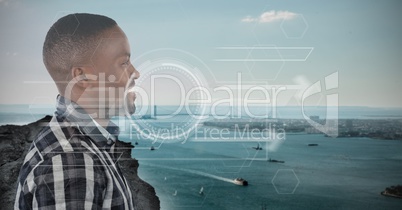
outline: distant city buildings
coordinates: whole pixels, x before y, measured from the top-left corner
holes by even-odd
[[[317,116],[310,116],[310,119],[322,125],[326,126],[325,134],[328,134],[332,132],[337,132],[337,137],[364,137],[380,139],[398,140],[402,140],[402,119],[327,119],[321,119]],[[204,122],[204,126],[210,126],[233,129],[236,125],[241,128],[247,126],[251,129],[255,128],[258,129],[264,129],[269,125],[274,127],[277,129],[283,128],[288,133],[297,133],[318,134],[323,132],[311,125],[307,120],[301,119],[236,119],[238,120],[230,119],[224,119],[222,120],[213,120]]]
[[[348,119],[345,121],[345,125],[347,129],[352,130],[353,128],[353,120],[352,119]]]

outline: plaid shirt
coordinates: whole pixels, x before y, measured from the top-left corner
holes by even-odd
[[[28,151],[20,171],[18,186],[15,203],[15,209],[133,209],[133,200],[128,184],[117,163],[120,154],[114,152],[115,141],[118,131],[117,126],[109,126],[106,130],[98,124],[75,103],[59,96],[57,102],[57,110],[49,124],[40,132]]]

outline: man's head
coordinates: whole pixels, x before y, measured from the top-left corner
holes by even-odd
[[[44,63],[49,73],[56,83],[58,89],[60,94],[78,103],[82,106],[91,107],[86,110],[105,109],[108,113],[112,106],[119,106],[123,105],[121,92],[131,77],[135,79],[140,75],[130,63],[130,47],[126,36],[114,20],[104,16],[91,14],[71,14],[59,19],[49,30],[46,37],[43,48],[43,57]],[[133,112],[133,103],[135,96],[129,93],[128,98],[132,100],[128,104],[129,112]],[[99,116],[103,113],[95,113]]]

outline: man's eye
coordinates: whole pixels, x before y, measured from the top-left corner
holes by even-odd
[[[125,66],[128,66],[130,63],[129,59],[128,61],[125,62],[121,65]]]

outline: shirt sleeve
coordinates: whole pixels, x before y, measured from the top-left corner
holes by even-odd
[[[35,169],[31,179],[27,178],[24,188],[32,193],[26,193],[24,202],[29,202],[30,206],[34,209],[101,209],[103,204],[104,195],[106,188],[106,181],[103,169],[97,163],[91,154],[85,153],[62,153],[49,158],[49,161],[44,162]],[[35,183],[33,187],[29,187],[32,181]]]

